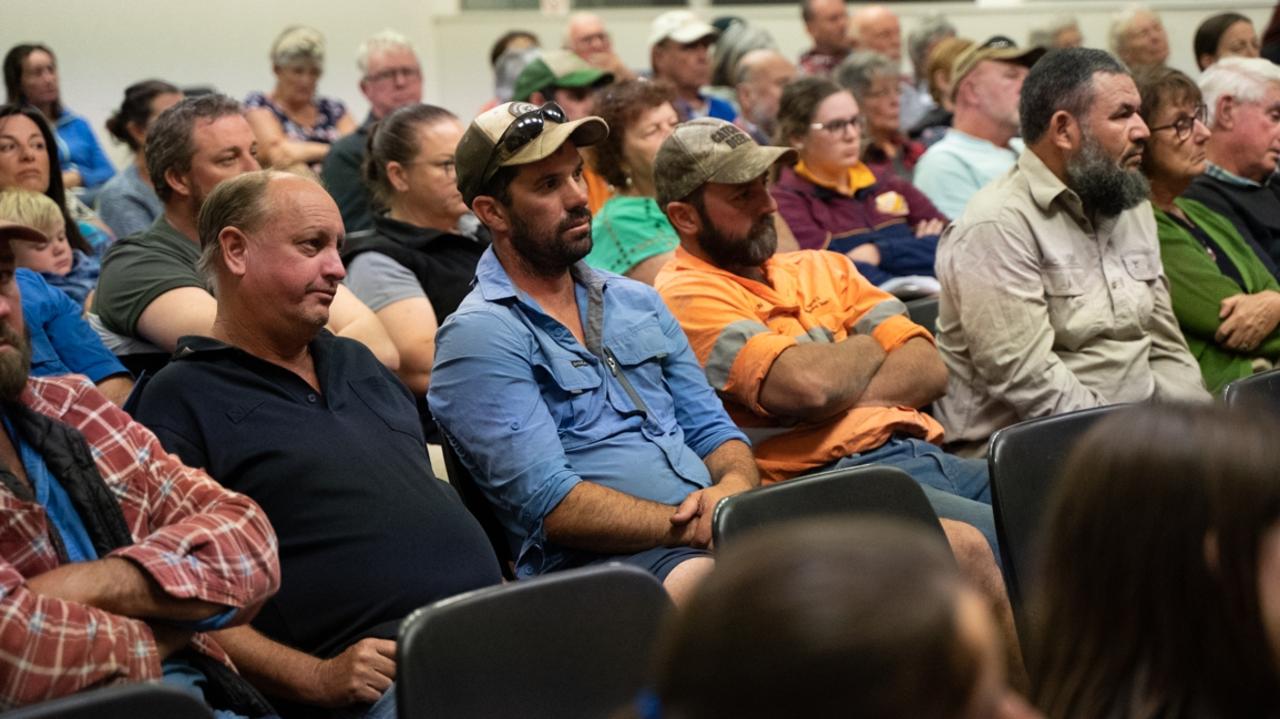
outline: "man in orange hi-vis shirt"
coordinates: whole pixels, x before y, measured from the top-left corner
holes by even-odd
[[[775,203],[767,191],[769,164],[761,166],[759,146],[742,131],[721,121],[701,120],[681,125],[658,152],[655,174],[658,199],[682,240],[674,260],[657,276],[656,287],[684,329],[711,385],[717,390],[732,418],[751,438],[763,481],[771,483],[814,471],[875,463],[901,467],[921,484],[940,516],[974,525],[996,545],[986,463],[945,454],[938,445],[944,431],[937,421],[919,410],[943,394],[948,374],[929,332],[907,318],[905,304],[863,279],[850,260],[838,253],[811,251],[776,254]]]

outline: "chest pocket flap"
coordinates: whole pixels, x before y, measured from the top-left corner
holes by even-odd
[[[1132,278],[1145,282],[1150,282],[1158,279],[1160,268],[1160,262],[1158,256],[1150,252],[1130,252],[1123,255],[1123,263],[1126,270]]]
[[[651,359],[660,359],[666,357],[670,350],[669,341],[656,322],[646,322],[629,328],[615,336],[610,337],[606,343],[613,352],[618,361],[624,365],[635,366]]]
[[[552,358],[549,363],[549,369],[556,383],[561,389],[573,393],[577,393],[600,386],[602,381],[598,371],[586,360],[578,357],[572,355]]]
[[[1046,295],[1062,297],[1078,296],[1084,294],[1085,288],[1084,275],[1085,269],[1078,267],[1047,267],[1042,271]]]

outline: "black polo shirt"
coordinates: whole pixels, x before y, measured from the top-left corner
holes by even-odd
[[[501,581],[498,562],[485,534],[449,485],[433,477],[414,402],[408,390],[359,343],[322,331],[310,346],[321,391],[317,392],[293,372],[206,337],[182,337],[172,362],[146,386],[136,417],[155,432],[164,446],[189,465],[204,468],[224,486],[250,496],[263,507],[279,538],[283,586],[252,624],[275,640],[325,658],[366,636],[395,638],[398,622],[412,610],[439,599]]]

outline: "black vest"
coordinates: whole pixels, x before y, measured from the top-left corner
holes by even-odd
[[[479,259],[490,243],[488,231],[482,226],[476,238],[411,225],[379,214],[374,220],[373,228],[349,234],[341,254],[345,265],[361,253],[372,251],[386,255],[414,273],[432,305],[440,325],[454,311],[469,292]]]

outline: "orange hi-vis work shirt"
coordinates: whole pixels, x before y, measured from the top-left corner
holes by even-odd
[[[906,316],[906,307],[900,300],[868,283],[844,254],[822,251],[805,251],[777,254],[764,264],[768,284],[737,276],[689,254],[682,246],[656,279],[655,286],[683,328],[713,388],[719,393],[731,417],[750,438],[763,480],[768,483],[789,479],[847,456],[879,448],[895,434],[903,434],[938,443],[944,430],[935,419],[911,407],[855,406],[838,415],[811,423],[773,415],[759,402],[762,386],[775,360],[788,348],[802,342],[837,343],[854,334],[870,335],[889,353],[917,336],[933,342],[931,334]]]

